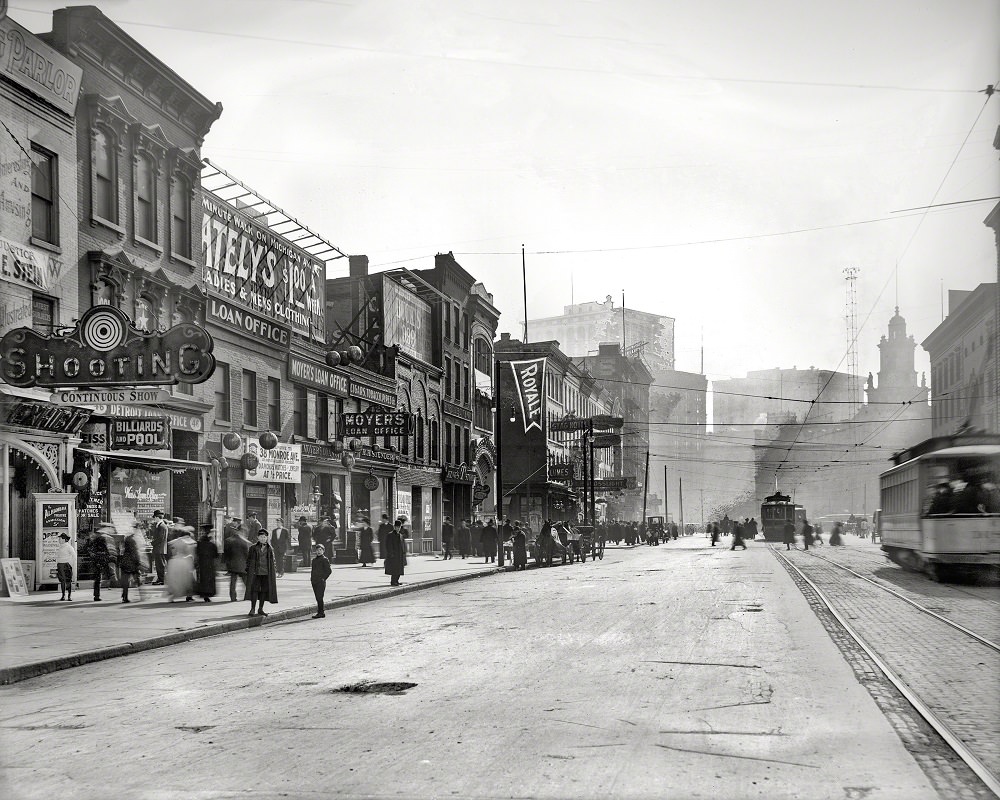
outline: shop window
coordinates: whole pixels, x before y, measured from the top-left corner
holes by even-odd
[[[53,245],[58,245],[58,198],[57,175],[57,159],[56,155],[41,148],[32,143],[31,148],[32,167],[31,172],[31,211],[32,239]]]
[[[214,375],[215,387],[215,405],[214,414],[217,421],[227,422],[231,421],[231,399],[230,376],[230,367],[226,362],[217,361]]]
[[[258,407],[257,376],[255,372],[244,369],[242,373],[243,405],[243,422],[244,426],[257,427],[258,423]]]
[[[135,184],[134,197],[135,201],[134,216],[134,231],[136,237],[148,243],[156,244],[157,240],[155,181],[156,170],[152,157],[141,153],[137,158],[135,168]]]
[[[172,182],[170,200],[171,212],[171,254],[186,259],[191,259],[191,229],[192,207],[192,193],[190,183],[185,177],[177,175]]]
[[[268,377],[268,396],[267,400],[268,408],[268,429],[277,433],[281,428],[280,405],[280,378]]]
[[[95,217],[116,225],[118,221],[118,204],[117,149],[111,133],[102,129],[95,129],[93,133],[92,212]]]
[[[32,299],[32,328],[36,331],[43,334],[52,334],[56,316],[56,299],[38,294],[33,294]]]
[[[307,436],[308,432],[308,392],[304,387],[296,386],[293,389],[293,433],[299,436]]]

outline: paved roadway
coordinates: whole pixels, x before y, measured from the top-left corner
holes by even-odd
[[[493,575],[331,611],[325,620],[298,619],[79,667],[0,688],[0,795],[6,798],[172,797],[328,797],[838,798],[921,800],[945,796],[937,792],[774,555],[759,543],[736,553],[694,537],[653,548],[610,550],[603,562]],[[373,683],[414,684],[393,694],[361,691]]]

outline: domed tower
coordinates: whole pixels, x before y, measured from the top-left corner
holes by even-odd
[[[914,353],[916,345],[913,335],[907,335],[905,319],[900,315],[898,305],[888,325],[888,336],[883,335],[878,345],[880,352],[880,364],[877,386],[869,373],[867,389],[867,402],[900,402],[909,401],[926,403],[928,396],[928,389],[925,378],[918,389]]]

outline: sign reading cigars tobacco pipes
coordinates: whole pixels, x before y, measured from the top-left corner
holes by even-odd
[[[20,387],[32,387],[170,385],[181,382],[195,384],[207,380],[214,371],[213,340],[205,329],[193,323],[180,323],[163,332],[147,333],[136,328],[123,312],[113,306],[95,306],[84,313],[75,329],[64,335],[43,335],[30,328],[19,328],[9,332],[0,341],[0,375],[9,384]]]

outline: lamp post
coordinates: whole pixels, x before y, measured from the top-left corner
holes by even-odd
[[[494,353],[494,376],[493,399],[494,423],[495,429],[494,434],[496,449],[495,469],[496,483],[495,505],[497,525],[497,563],[499,567],[504,567],[504,553],[502,545],[500,532],[502,528],[500,521],[503,513],[503,501],[504,493],[502,473],[502,449],[501,430],[502,420],[501,416],[502,408],[500,393],[500,381],[502,362],[496,358]],[[513,407],[511,413],[513,418]]]
[[[595,478],[594,473],[595,469],[594,460],[594,427],[593,418],[589,418],[588,427],[587,439],[589,454],[589,477],[590,481],[589,502],[589,508],[590,524],[596,527],[595,494]]]

